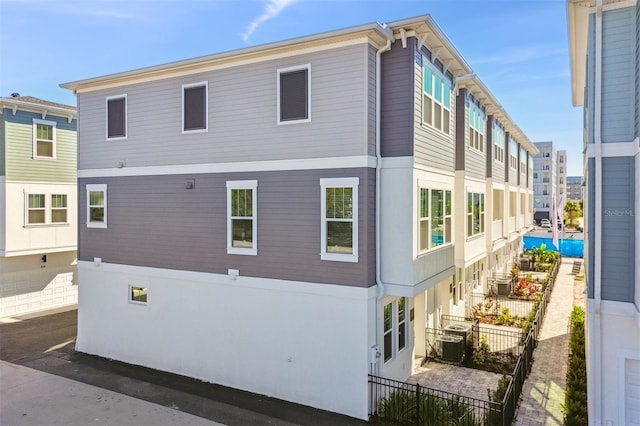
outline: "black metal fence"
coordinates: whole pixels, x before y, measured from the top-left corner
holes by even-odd
[[[419,385],[387,379],[369,374],[369,413],[372,421],[385,424],[402,425],[431,425],[456,424],[473,426],[488,425],[507,426],[513,423],[526,378],[530,373],[533,360],[533,354],[542,323],[561,261],[559,257],[551,273],[546,287],[540,299],[536,302],[537,308],[531,326],[527,331],[521,345],[522,349],[518,357],[507,388],[501,402],[482,400],[424,387]],[[443,324],[445,319],[453,323],[459,323],[461,319],[454,317],[443,317]],[[467,322],[473,321],[463,318]]]
[[[533,309],[535,300],[526,300],[491,294],[468,292],[465,296],[465,315],[468,317],[489,317],[497,319],[501,315],[505,315],[505,309],[508,309],[507,313],[509,317],[513,317],[526,318]]]

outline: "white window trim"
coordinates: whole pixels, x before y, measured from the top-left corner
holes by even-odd
[[[492,132],[492,136],[494,147],[494,154],[493,156],[495,161],[500,164],[504,164],[505,145],[506,139],[506,135],[504,131],[500,126],[494,125],[494,132]],[[498,132],[501,136],[501,140],[499,144],[498,137]]]
[[[466,194],[467,198],[465,199],[466,205],[465,207],[466,211],[466,225],[465,223],[466,231],[466,239],[469,240],[476,238],[485,234],[486,231],[485,227],[486,209],[485,200],[486,202],[486,194],[482,192],[475,192],[477,191],[468,190]],[[479,232],[470,234],[468,227],[469,226],[468,217],[471,215],[472,225],[474,220],[473,215],[473,206],[471,212],[468,211],[468,198],[469,194],[478,195],[478,196],[482,195],[482,200],[481,209],[479,212],[479,225],[480,229]]]
[[[311,64],[306,64],[302,65],[277,69],[277,90],[276,94],[277,102],[277,125],[283,125],[303,123],[311,122],[311,96],[312,98],[311,89]],[[307,118],[303,119],[281,121],[281,110],[280,100],[281,96],[280,79],[280,74],[307,69]]]
[[[258,180],[245,180],[241,181],[227,181],[226,185],[227,189],[227,254],[246,255],[257,256],[257,215],[258,208],[257,201],[257,194]],[[252,189],[252,233],[253,239],[251,248],[237,247],[233,247],[232,206],[231,194],[233,189]]]
[[[402,297],[398,297],[390,301],[382,304],[382,337],[381,341],[382,343],[381,354],[384,365],[390,363],[397,359],[399,355],[413,347],[412,346],[410,332],[411,332],[410,323],[410,298],[404,296],[405,302],[405,318],[403,326],[405,330],[405,346],[402,348],[399,347],[400,322],[399,315],[399,299]],[[385,333],[384,324],[384,307],[391,304],[391,327],[389,331]],[[391,337],[391,357],[387,360],[384,359],[384,352],[385,348],[384,343],[385,339],[384,338],[387,333],[390,333]]]
[[[453,207],[454,201],[453,192],[450,188],[434,187],[418,186],[418,210],[417,214],[418,218],[417,240],[418,254],[421,256],[429,252],[453,245],[455,238],[455,232],[453,228],[454,206]],[[435,246],[432,245],[432,224],[433,218],[431,210],[432,204],[432,191],[434,190],[443,192],[443,224],[446,224],[446,219],[450,217],[451,223],[451,241]],[[428,248],[424,249],[421,248],[420,231],[421,221],[428,221],[427,232]],[[427,190],[428,204],[428,218],[421,218],[421,194],[423,189]],[[446,214],[446,192],[450,193],[452,205],[450,214]],[[444,236],[446,235],[446,227]]]
[[[121,94],[117,95],[107,96],[105,100],[105,132],[106,140],[111,141],[122,140],[126,140],[128,137],[128,103],[127,94]],[[125,136],[109,137],[109,128],[108,124],[109,120],[109,101],[116,99],[124,99],[124,106]]]
[[[107,194],[107,184],[86,184],[86,224],[87,228],[107,228],[107,215],[108,211]],[[92,222],[90,219],[90,208],[91,208],[89,195],[91,191],[102,191],[104,194],[104,222]]]
[[[472,125],[471,120],[472,106],[480,112],[483,116],[483,120],[485,131],[487,118],[486,114],[480,106],[476,101],[469,97],[468,118],[468,126],[469,131],[468,140],[467,146],[471,149],[477,151],[475,152],[484,153],[485,150],[486,138],[485,132],[480,130],[477,125]],[[473,130],[480,136],[482,136],[482,142],[472,143],[473,135]]]
[[[57,122],[53,121],[33,118],[33,133],[32,156],[33,159],[44,160],[56,160],[56,152],[57,130]],[[50,157],[37,155],[37,124],[48,125],[52,126],[52,156]]]
[[[129,284],[128,287],[128,303],[133,304],[131,305],[146,306],[148,305],[149,293],[149,286],[146,284]],[[135,300],[132,298],[132,294],[133,288],[142,288],[147,290],[147,301],[145,302]]]
[[[32,190],[28,191],[24,191],[24,228],[39,227],[46,227],[67,226],[71,225],[68,220],[70,193],[63,191],[54,191],[48,190],[44,191]],[[45,199],[45,206],[43,210],[45,211],[44,223],[29,223],[29,195],[44,195]],[[52,208],[52,195],[67,195],[67,206],[65,209],[67,212],[67,221],[63,222],[52,222],[52,210],[61,210],[61,208]]]
[[[424,76],[423,74],[421,81],[421,86],[420,90],[421,96],[421,105],[422,109],[421,114],[421,122],[422,126],[433,130],[443,135],[452,136],[452,131],[451,120],[454,101],[452,102],[451,97],[453,90],[452,85],[449,85],[449,108],[445,107],[444,102],[441,102],[435,99],[435,94],[436,93],[431,94],[424,92]],[[441,106],[442,110],[446,109],[449,113],[449,132],[447,133],[435,126],[435,108],[432,105],[432,121],[434,124],[430,124],[424,121],[424,96],[430,97],[432,103],[437,103]],[[443,88],[445,87],[444,82],[449,79],[438,70],[430,66],[429,65],[432,75],[432,87],[435,92],[435,74],[437,73],[442,80]],[[426,55],[422,55],[422,72],[424,73],[425,64],[433,64]],[[444,128],[444,114],[441,114],[442,122],[440,123],[442,128]],[[443,92],[443,101],[445,95]]]
[[[358,218],[359,214],[358,201],[358,192],[359,178],[356,177],[352,178],[320,178],[321,194],[321,260],[358,263]],[[328,253],[326,249],[327,243],[327,229],[326,206],[326,188],[339,188],[341,187],[348,187],[352,188],[353,204],[352,232],[353,250],[353,254]]]
[[[208,85],[208,81],[204,81],[200,82],[192,83],[182,85],[181,93],[182,99],[182,105],[181,126],[182,134],[201,133],[208,132],[209,108],[209,100]],[[196,87],[200,87],[205,86],[205,128],[203,129],[185,130],[185,124],[184,120],[185,116],[185,99],[184,97],[185,93],[185,89]]]

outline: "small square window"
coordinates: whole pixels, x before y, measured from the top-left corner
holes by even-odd
[[[278,89],[278,124],[282,124],[292,122],[305,122],[310,121],[310,64],[304,66],[287,68],[278,70],[278,79],[277,83]]]
[[[147,303],[148,291],[147,287],[145,287],[130,285],[129,288],[129,301],[134,303],[145,304]]]
[[[127,137],[127,99],[126,95],[119,95],[115,96],[107,97],[107,139],[123,139]]]
[[[193,84],[183,85],[183,132],[207,131],[208,125],[208,82],[201,82]]]

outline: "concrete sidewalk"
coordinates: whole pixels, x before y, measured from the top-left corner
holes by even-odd
[[[38,425],[57,426],[112,425],[127,426],[158,425],[212,426],[221,424],[168,407],[152,403],[97,387],[11,363],[0,361],[0,425],[31,426]]]
[[[574,260],[583,260],[572,258],[563,258],[558,273],[540,332],[538,345],[534,352],[534,360],[530,374],[525,383],[522,394],[522,398],[515,423],[516,426],[553,425],[563,425],[562,405],[565,397],[569,338],[569,323],[570,315],[574,305],[574,277],[572,270]]]

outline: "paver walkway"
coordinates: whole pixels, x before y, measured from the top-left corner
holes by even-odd
[[[539,343],[534,352],[534,360],[531,372],[525,383],[522,395],[522,399],[515,422],[515,426],[552,425],[562,425],[563,415],[562,408],[566,387],[569,336],[568,332],[569,320],[574,303],[574,275],[572,274],[573,258],[563,258],[559,270],[539,336]]]

